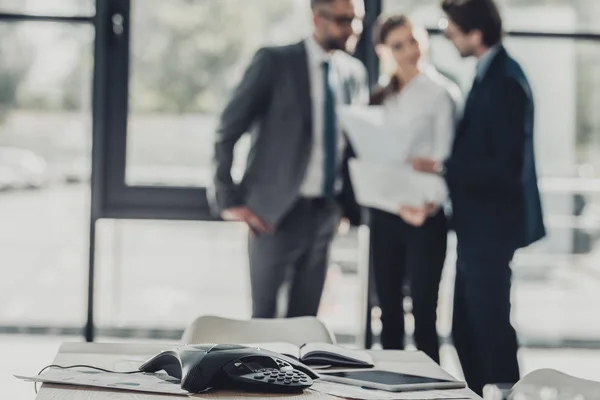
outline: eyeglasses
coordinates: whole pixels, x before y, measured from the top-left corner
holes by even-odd
[[[322,11],[318,14],[323,18],[329,20],[335,23],[341,27],[351,27],[357,23],[362,23],[362,20],[354,15],[355,16],[341,15],[334,15],[334,14]]]

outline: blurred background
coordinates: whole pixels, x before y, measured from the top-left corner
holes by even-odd
[[[51,361],[61,340],[82,340],[93,316],[95,340],[178,340],[184,327],[201,313],[243,318],[250,317],[250,296],[246,254],[246,229],[239,224],[210,221],[203,189],[209,184],[214,131],[218,114],[255,50],[262,45],[291,43],[305,38],[312,28],[308,0],[0,0],[0,273],[0,347],[10,355],[0,362],[0,382],[9,384],[21,398],[33,398],[33,389],[9,375],[18,372],[34,373]],[[523,345],[526,369],[549,366],[599,380],[598,372],[588,367],[600,356],[600,172],[600,4],[595,0],[500,0],[508,33],[505,45],[522,64],[531,82],[536,102],[536,150],[548,237],[517,255],[514,262],[513,319]],[[366,319],[376,347],[379,325],[377,304],[366,314],[364,275],[359,268],[358,230],[337,237],[319,316],[329,324],[342,344],[364,346]],[[466,92],[473,78],[474,60],[461,60],[452,46],[438,31],[440,13],[438,0],[366,0],[365,30],[379,12],[407,12],[431,31],[430,60]],[[452,233],[439,306],[439,334],[447,340],[450,329],[455,252]],[[240,176],[249,142],[243,139],[238,145],[234,173]],[[452,348],[446,345],[444,366],[459,375]],[[375,79],[378,74],[374,56],[364,49],[361,56]],[[88,307],[90,258],[94,274],[92,316]]]

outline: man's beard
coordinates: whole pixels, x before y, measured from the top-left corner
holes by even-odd
[[[333,38],[327,38],[323,41],[322,45],[327,51],[331,51],[338,50],[344,51],[348,50],[346,48],[347,40],[342,41],[342,40],[337,39]]]

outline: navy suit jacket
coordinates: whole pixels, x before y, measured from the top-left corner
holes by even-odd
[[[459,252],[485,252],[502,249],[510,252],[526,246],[546,236],[537,181],[534,152],[534,105],[530,87],[526,77],[518,63],[501,47],[490,63],[486,72],[474,86],[467,99],[462,120],[458,126],[451,154],[445,163],[446,170],[445,177],[449,190],[453,208],[452,224],[459,242]]]

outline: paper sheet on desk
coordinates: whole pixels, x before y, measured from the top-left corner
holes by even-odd
[[[88,386],[121,390],[188,396],[190,394],[181,388],[179,383],[173,383],[166,379],[172,379],[165,374],[114,374],[91,370],[77,369],[62,370],[56,369],[51,369],[38,376],[14,376],[20,379],[35,382],[84,386]]]
[[[350,173],[357,202],[363,206],[377,208],[397,215],[401,205],[417,207],[422,206],[426,203],[442,204],[448,195],[444,180],[439,176],[414,171],[409,165],[390,165],[354,159],[350,161]]]
[[[360,400],[421,400],[468,399],[468,397],[455,394],[450,391],[441,391],[437,390],[410,392],[390,392],[378,390],[366,389],[357,386],[345,385],[336,383],[320,381],[316,381],[310,389],[311,390],[342,398]]]

